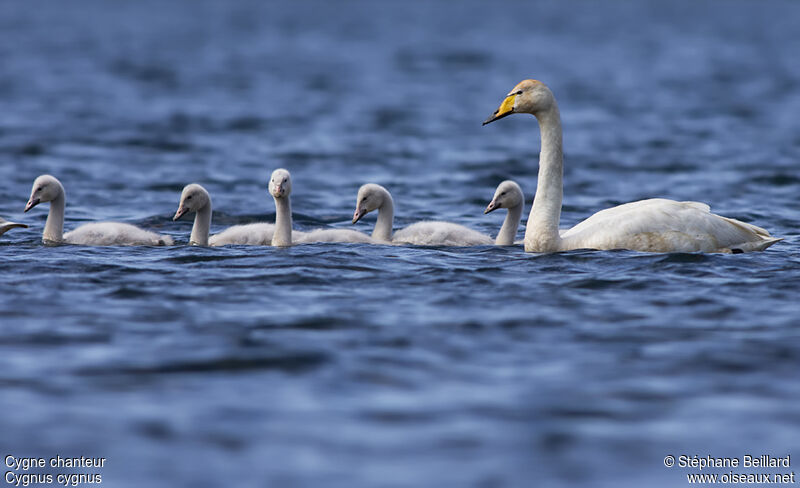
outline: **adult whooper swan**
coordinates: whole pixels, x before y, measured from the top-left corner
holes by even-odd
[[[172,245],[173,241],[171,237],[150,232],[129,224],[114,222],[102,222],[85,224],[68,233],[63,233],[65,203],[65,191],[59,180],[50,175],[40,175],[33,183],[31,194],[24,211],[28,211],[40,203],[50,202],[50,207],[43,234],[43,241],[47,243],[63,243],[83,245],[106,246],[137,245]]]
[[[364,185],[359,189],[352,223],[354,224],[371,211],[378,210],[378,217],[371,237],[376,241],[384,243],[421,245],[426,246],[463,246],[492,245],[493,241],[490,237],[468,228],[454,223],[438,221],[424,221],[415,223],[393,233],[394,202],[391,195],[387,189],[379,185],[371,183]]]
[[[218,234],[209,236],[212,213],[212,203],[210,195],[205,188],[198,184],[188,184],[182,191],[179,207],[172,220],[177,220],[185,214],[191,212],[196,212],[189,243],[190,245],[211,246],[238,245],[270,245],[274,234],[275,225],[270,223],[256,223],[232,226]]]
[[[274,171],[270,179],[269,190],[275,201],[276,209],[276,226],[272,244],[274,246],[286,247],[294,244],[305,243],[337,242],[344,243],[370,243],[374,241],[368,236],[359,232],[347,229],[318,229],[307,232],[292,231],[292,225],[291,202],[290,198],[292,186],[291,176],[289,171],[281,168]]]
[[[29,227],[25,224],[22,224],[8,221],[0,217],[0,237],[5,233],[11,229],[16,228],[25,228]]]
[[[482,125],[487,124],[516,113],[534,114],[539,123],[541,144],[537,188],[525,232],[524,247],[527,252],[557,252],[583,248],[600,250],[621,249],[649,252],[746,252],[763,250],[781,239],[771,237],[767,231],[759,227],[711,213],[708,205],[696,202],[681,202],[664,199],[650,199],[625,204],[600,211],[560,235],[558,228],[562,202],[563,151],[562,144],[562,130],[558,105],[550,89],[542,82],[535,80],[524,80],[514,87],[498,108]]]
[[[515,244],[515,239],[521,218],[524,204],[524,195],[522,189],[516,182],[509,180],[505,180],[498,185],[493,198],[483,213],[487,214],[501,208],[505,208],[508,211],[501,228],[495,240],[495,245],[502,246],[509,246]]]

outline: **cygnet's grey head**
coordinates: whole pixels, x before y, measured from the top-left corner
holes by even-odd
[[[185,186],[182,192],[179,207],[173,219],[176,220],[188,212],[196,212],[210,204],[211,200],[209,193],[199,184],[190,184]]]
[[[511,180],[505,180],[498,185],[493,198],[485,210],[484,215],[499,208],[511,208],[525,204],[524,203],[524,195],[520,186],[515,182]]]
[[[291,177],[289,171],[285,169],[280,168],[273,171],[269,183],[269,193],[275,198],[283,198],[289,196],[291,193]]]
[[[24,210],[25,213],[40,203],[49,202],[55,199],[64,192],[62,185],[56,178],[50,175],[41,175],[35,179],[32,188],[31,194]]]
[[[384,204],[386,196],[389,192],[383,187],[374,183],[370,183],[361,186],[358,192],[357,197],[356,208],[354,212],[352,223],[354,224],[368,213],[380,208]]]

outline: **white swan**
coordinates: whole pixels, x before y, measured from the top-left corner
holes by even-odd
[[[187,213],[192,212],[196,213],[189,244],[204,246],[245,245],[270,245],[273,237],[275,225],[268,223],[257,223],[233,226],[217,234],[209,236],[209,232],[212,214],[212,204],[210,195],[205,188],[198,184],[190,184],[183,188],[179,207],[172,220],[176,220]]]
[[[144,230],[129,224],[114,222],[102,222],[85,224],[68,233],[63,233],[65,202],[65,191],[59,180],[50,175],[41,175],[34,181],[31,194],[24,211],[28,211],[40,203],[50,202],[50,207],[43,234],[43,242],[104,246],[131,245],[172,245],[173,241],[171,237]]]
[[[7,221],[0,217],[0,237],[9,230],[13,228],[28,228],[28,225]]]
[[[318,229],[307,232],[292,231],[292,221],[290,196],[292,185],[290,172],[282,168],[274,171],[270,179],[269,190],[275,200],[276,210],[276,230],[271,245],[285,247],[293,244],[308,243],[337,242],[344,243],[372,243],[373,239],[362,233],[347,229]]]
[[[742,252],[763,250],[781,239],[771,237],[765,229],[736,220],[712,214],[708,205],[696,202],[680,202],[663,199],[652,199],[629,203],[598,212],[560,235],[558,229],[562,200],[563,157],[561,120],[557,103],[552,93],[546,85],[536,80],[523,80],[509,93],[495,112],[483,124],[487,124],[514,113],[530,113],[538,119],[541,136],[541,147],[537,188],[533,204],[526,227],[524,246],[527,252],[557,252],[583,248],[600,250],[623,249],[650,252]]]
[[[505,218],[502,226],[495,240],[495,245],[502,246],[508,246],[520,243],[515,241],[515,239],[521,218],[524,204],[524,195],[522,189],[516,182],[509,180],[505,180],[498,185],[493,198],[483,213],[487,214],[499,208],[506,208],[508,212]]]
[[[468,228],[454,223],[438,221],[424,221],[412,224],[392,234],[393,227],[394,205],[392,197],[388,190],[382,186],[372,183],[364,185],[359,189],[353,219],[354,224],[371,211],[378,210],[378,217],[371,237],[376,241],[395,244],[407,244],[429,246],[463,246],[490,245],[494,243],[490,237]]]

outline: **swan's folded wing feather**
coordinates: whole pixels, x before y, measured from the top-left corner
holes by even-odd
[[[740,228],[747,232],[751,232],[763,237],[767,238],[771,237],[770,233],[765,229],[752,224],[747,223],[740,221],[736,219],[725,217],[720,216],[720,218],[726,221],[732,225]]]
[[[673,202],[688,206],[693,207],[703,212],[710,213],[711,209],[709,205],[701,202],[691,201],[684,201],[680,202]],[[650,199],[652,200],[666,202],[672,202],[674,201],[663,199]]]
[[[293,243],[318,243],[327,242],[350,243],[374,243],[374,241],[370,236],[354,230],[348,229],[318,229],[307,232],[301,233],[293,232]]]
[[[253,245],[270,246],[273,237],[275,225],[271,223],[254,223],[252,224],[238,225],[230,227],[219,233],[209,237],[209,246],[236,245]]]
[[[646,200],[636,201],[601,210],[569,229],[559,231],[563,237],[580,234],[595,234],[611,223],[624,220],[624,218],[632,212],[646,212],[649,208],[658,206],[664,202],[671,202],[670,200],[658,199],[648,199]]]
[[[747,251],[764,248],[775,242],[764,229],[710,213],[710,206],[697,202],[680,202],[663,199],[652,199],[630,203],[598,212],[563,234],[565,248],[573,249],[581,248],[604,249],[627,249],[656,252],[730,252],[735,249]]]
[[[132,245],[170,245],[174,242],[171,237],[162,235],[139,228],[130,224],[115,222],[98,222],[83,225],[64,235],[64,242],[72,244],[84,245],[107,246]]]
[[[448,222],[434,221],[423,221],[411,225],[396,232],[393,237],[393,244],[407,244],[429,246],[460,246],[493,245],[494,242],[491,237],[461,225]]]

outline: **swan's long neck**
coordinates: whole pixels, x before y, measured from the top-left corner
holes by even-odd
[[[519,225],[523,208],[523,204],[521,202],[520,204],[510,208],[509,209],[503,224],[495,240],[495,244],[501,246],[506,246],[513,245]]]
[[[275,198],[276,212],[276,220],[274,233],[271,245],[284,247],[292,245],[292,220],[290,198],[288,195],[280,198]]]
[[[43,233],[43,240],[48,241],[59,242],[63,241],[63,232],[65,205],[65,193],[63,187],[55,199],[51,200],[48,215]]]
[[[394,209],[393,200],[389,192],[385,191],[384,200],[382,204],[378,209],[378,216],[372,235],[373,239],[384,241],[392,241],[393,219]]]
[[[210,226],[212,215],[212,206],[210,202],[196,211],[196,213],[189,243],[191,245],[208,246]]]
[[[524,246],[527,252],[553,252],[558,250],[560,245],[559,224],[563,193],[563,159],[562,130],[558,106],[554,100],[550,109],[536,115],[540,126],[541,146],[537,187],[533,204],[526,227]]]

